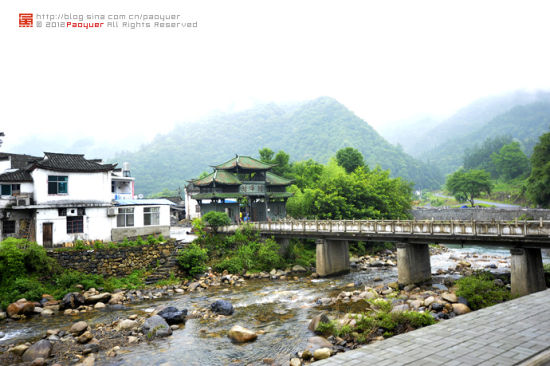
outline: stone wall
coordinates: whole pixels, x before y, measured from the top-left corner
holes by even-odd
[[[169,260],[176,254],[175,240],[169,240],[168,242],[161,244],[144,245],[135,247],[127,247],[115,249],[71,251],[49,251],[48,255],[57,260],[60,265],[64,268],[68,268],[87,273],[98,274],[109,276],[125,276],[137,269],[143,269],[160,266],[173,265],[173,261]]]
[[[166,225],[164,226],[153,226],[135,227],[113,228],[111,231],[111,240],[115,241],[123,241],[125,237],[131,240],[135,240],[139,236],[145,238],[150,235],[158,236],[160,234],[167,238],[170,236],[170,226]]]
[[[452,219],[459,220],[476,220],[480,221],[503,220],[513,220],[516,218],[537,220],[541,217],[545,220],[550,220],[550,210],[546,209],[529,209],[525,208],[511,209],[487,208],[418,208],[411,211],[414,218],[418,220],[428,220],[432,219],[439,220],[448,220]]]

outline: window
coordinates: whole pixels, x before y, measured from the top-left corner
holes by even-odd
[[[134,225],[134,208],[118,208],[117,223],[117,227],[133,227]]]
[[[15,221],[9,220],[3,220],[2,223],[2,228],[3,234],[14,234],[15,232]]]
[[[67,234],[78,233],[82,233],[84,232],[83,227],[83,216],[67,216]]]
[[[68,176],[48,176],[48,194],[67,194],[68,192]]]
[[[2,184],[1,187],[1,195],[9,195],[9,196],[20,193],[20,184]]]
[[[160,217],[159,211],[159,207],[145,207],[144,210],[144,224],[145,226],[150,225],[159,225],[159,215]]]

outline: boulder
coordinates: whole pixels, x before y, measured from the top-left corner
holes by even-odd
[[[228,334],[229,338],[233,341],[237,343],[244,343],[256,340],[257,336],[258,335],[254,332],[241,326],[237,325],[234,325],[230,330]]]
[[[425,304],[424,303],[422,300],[421,300],[413,300],[410,302],[410,306],[414,309],[416,310]]]
[[[46,359],[51,355],[52,345],[50,341],[42,339],[29,347],[23,354],[22,358],[24,362],[31,362],[36,359],[40,358]]]
[[[146,335],[147,338],[161,337],[168,336],[172,334],[170,327],[166,321],[162,317],[158,315],[154,315],[147,319],[146,319],[141,328],[142,332]]]
[[[454,313],[458,315],[469,313],[471,310],[468,306],[462,303],[454,303],[453,305],[452,303],[453,311]]]
[[[90,304],[94,304],[98,302],[100,302],[107,303],[111,298],[111,294],[107,292],[103,293],[89,296],[85,298],[86,303]]]
[[[290,361],[290,366],[301,366],[302,364],[300,359],[298,358],[292,358]]]
[[[424,300],[424,305],[426,306],[430,306],[435,300],[436,299],[432,296],[430,296]]]
[[[125,293],[121,291],[113,294],[112,293],[110,299],[108,302],[109,305],[121,304],[124,299]]]
[[[295,265],[292,267],[292,271],[295,272],[304,272],[308,271],[302,266],[300,265]]]
[[[33,360],[33,362],[29,365],[32,366],[41,366],[45,365],[45,361],[44,358],[40,357]]]
[[[63,309],[73,309],[77,308],[81,305],[84,305],[86,301],[83,295],[77,292],[73,292],[65,295],[62,300],[60,305],[62,310]]]
[[[22,355],[28,348],[29,350],[29,346],[25,344],[21,344],[19,345],[18,345],[9,349],[9,352],[11,352],[17,355]]]
[[[44,317],[51,316],[54,314],[53,310],[49,309],[45,309],[39,314]]]
[[[84,321],[80,321],[75,323],[71,326],[71,327],[69,331],[74,336],[78,336],[85,332],[87,330],[88,326],[88,324]]]
[[[168,324],[177,324],[184,323],[186,319],[187,313],[187,309],[179,310],[172,306],[170,306],[165,308],[158,312],[158,315],[165,319]]]
[[[433,284],[432,287],[439,290],[444,291],[448,291],[448,290],[447,286],[446,286],[442,284]]]
[[[443,293],[441,296],[443,299],[451,303],[455,303],[459,301],[458,300],[457,296],[453,293]]]
[[[0,310],[0,320],[2,320],[6,319],[7,315],[5,312],[1,312]]]
[[[308,328],[310,331],[315,332],[320,322],[326,323],[330,322],[330,320],[326,314],[320,314],[316,316],[311,320],[309,325]]]
[[[409,311],[410,309],[408,304],[399,304],[401,305],[396,305],[392,308],[391,312],[394,313],[400,312]]]
[[[33,302],[27,301],[25,299],[21,299],[16,302],[9,305],[6,310],[8,316],[11,317],[16,317],[22,315],[29,315],[34,313],[34,307],[35,307]]]
[[[437,312],[442,311],[444,307],[443,304],[442,304],[438,302],[433,302],[431,305],[432,310],[436,311]]]
[[[325,348],[320,348],[316,350],[313,352],[313,356],[315,359],[316,360],[320,360],[328,358],[331,356],[331,352],[330,348],[323,347]]]
[[[84,344],[88,342],[93,338],[93,334],[89,331],[85,331],[84,333],[80,335],[77,339],[77,342],[81,344]]]
[[[117,329],[123,331],[130,330],[137,327],[138,325],[138,324],[135,320],[125,319],[118,323]]]
[[[312,352],[317,349],[322,348],[330,348],[332,347],[332,343],[331,343],[326,339],[323,337],[319,336],[316,336],[309,338],[306,347],[306,351]]]
[[[213,303],[212,303],[210,307],[212,312],[223,315],[232,315],[234,311],[234,309],[232,305],[229,301],[223,300],[218,300]]]
[[[96,304],[95,302],[94,309],[102,309],[106,307],[106,305],[102,302],[97,302]]]

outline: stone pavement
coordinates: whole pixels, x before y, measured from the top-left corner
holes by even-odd
[[[429,366],[434,365],[517,365],[538,354],[550,349],[550,289],[533,294],[437,323],[437,324],[406,333],[350,351],[314,363],[315,366],[330,365],[374,365],[378,366],[417,365]]]

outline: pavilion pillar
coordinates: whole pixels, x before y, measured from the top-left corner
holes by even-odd
[[[510,250],[511,256],[511,293],[515,296],[521,296],[540,291],[545,290],[546,286],[541,252],[541,248],[513,248]]]
[[[398,283],[404,285],[421,283],[431,281],[431,268],[429,250],[428,244],[420,244],[396,243],[397,251]]]
[[[350,272],[349,247],[348,240],[338,240],[318,239],[316,242],[316,273],[321,276],[327,276]]]

